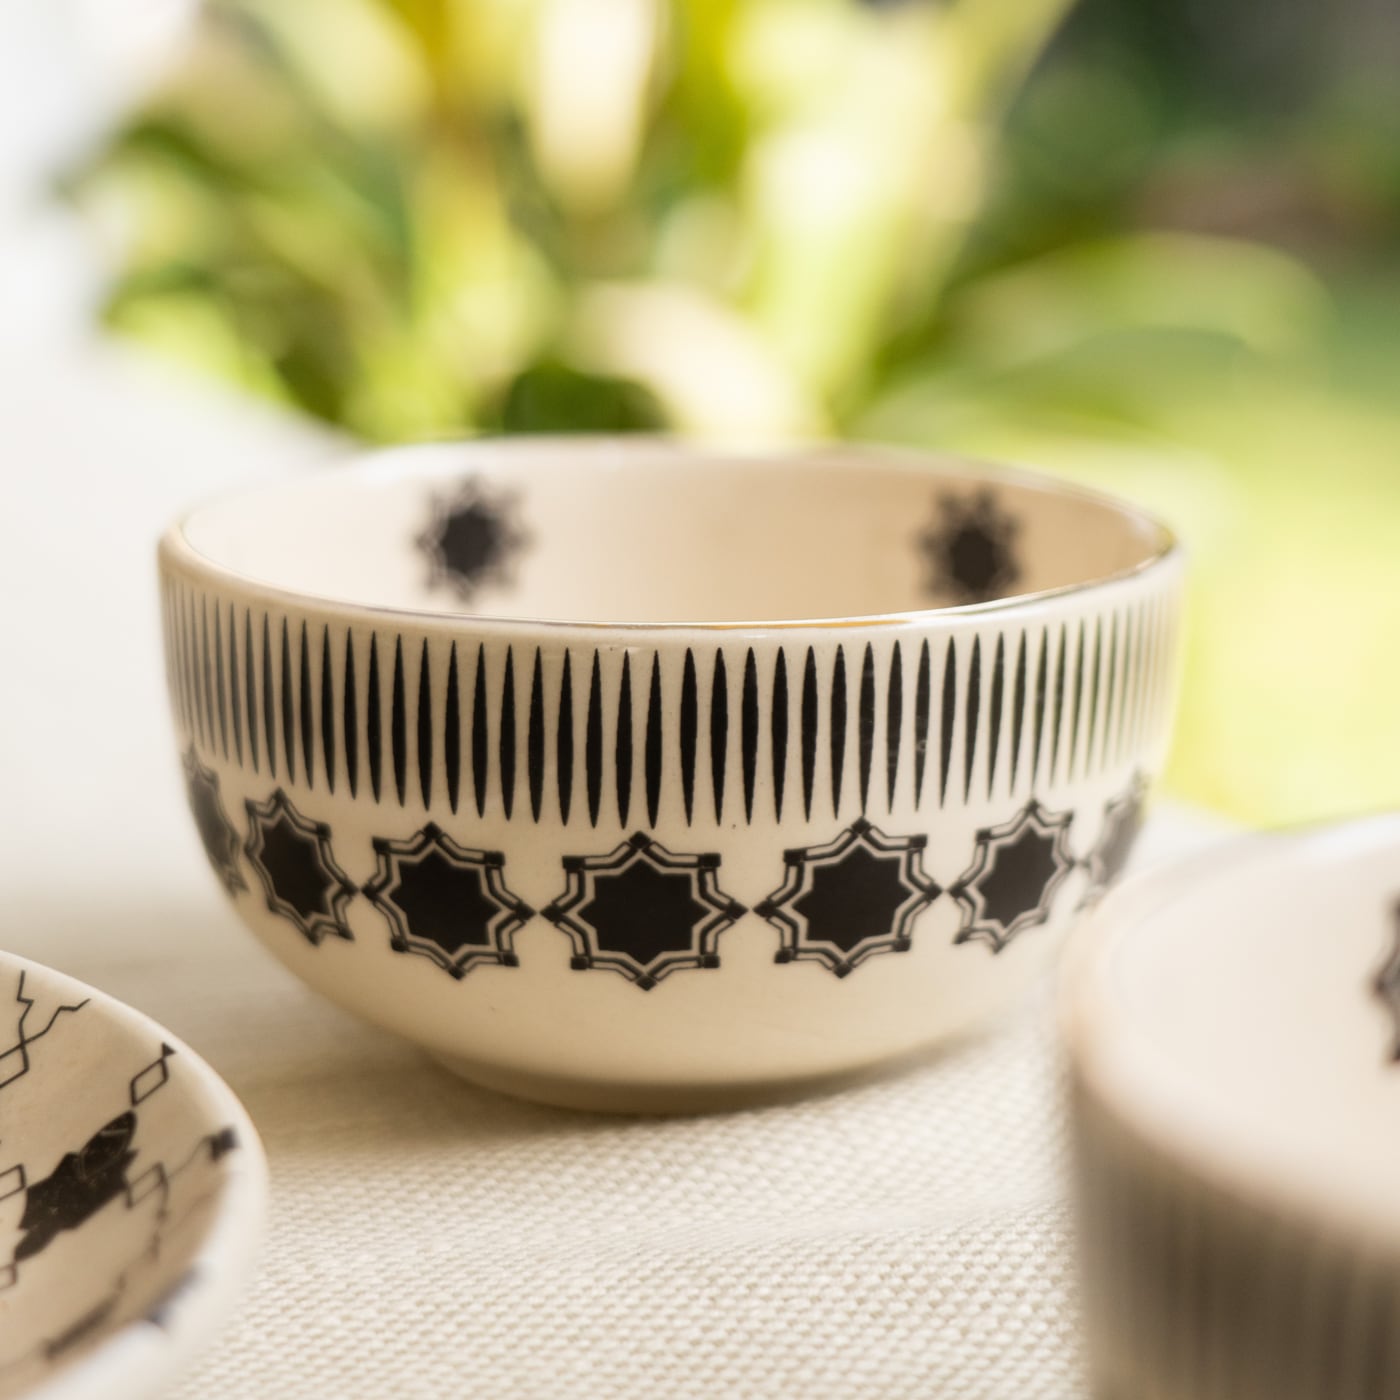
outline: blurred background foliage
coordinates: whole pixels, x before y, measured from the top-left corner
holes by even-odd
[[[1400,800],[1397,527],[1400,522],[1400,271],[1399,18],[1377,0],[1267,6],[1256,0],[938,0],[212,0],[175,71],[70,184],[115,252],[108,317],[117,329],[370,442],[480,432],[655,429],[754,441],[841,434],[1013,458],[1140,499],[1175,522],[1196,556],[1190,655],[1171,787],[1236,817],[1270,823]]]

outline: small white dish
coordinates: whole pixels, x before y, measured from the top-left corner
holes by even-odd
[[[1066,967],[1065,1023],[1072,1073],[1075,1157],[1086,1314],[1095,1395],[1169,1400],[1358,1400],[1400,1393],[1400,1056],[1400,814],[1329,827],[1243,839],[1193,862],[1149,876],[1110,896],[1073,945]]]
[[[268,1172],[259,1138],[236,1097],[202,1060],[149,1018],[99,992],[39,964],[0,953],[0,1400],[126,1400],[158,1394],[227,1316],[249,1278],[263,1230]]]

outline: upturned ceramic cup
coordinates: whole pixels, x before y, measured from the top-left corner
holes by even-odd
[[[160,553],[169,681],[191,806],[212,865],[251,929],[296,973],[341,1005],[415,1040],[469,1079],[527,1096],[590,1107],[685,1110],[832,1080],[912,1054],[1012,1006],[1050,959],[1074,914],[1122,869],[1165,746],[1174,694],[1182,564],[1169,533],[1131,508],[1049,481],[966,463],[857,448],[745,456],[641,440],[517,440],[403,448],[195,509],[165,536]]]

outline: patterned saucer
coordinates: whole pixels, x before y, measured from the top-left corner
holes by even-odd
[[[1072,950],[1066,986],[1085,1308],[1096,1395],[1171,1400],[1353,1400],[1400,1395],[1400,1059],[1400,814],[1333,827],[1248,838],[1204,858],[1140,881],[1108,899]]]
[[[234,1095],[202,1060],[148,1018],[105,995],[40,965],[0,953],[0,1400],[117,1400],[154,1394],[196,1352],[231,1308],[249,1276],[263,1230],[267,1167],[256,1132]]]

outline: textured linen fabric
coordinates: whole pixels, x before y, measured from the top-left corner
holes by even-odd
[[[308,992],[244,934],[206,867],[184,805],[163,693],[151,544],[170,514],[217,485],[322,453],[325,444],[211,398],[173,393],[104,354],[11,366],[13,460],[36,460],[21,506],[0,516],[6,636],[19,657],[0,702],[5,898],[0,944],[86,979],[154,1016],[203,1053],[243,1099],[264,1138],[271,1167],[272,1217],[260,1278],[237,1318],[176,1389],[179,1400],[357,1397],[941,1397],[945,1400],[1066,1400],[1080,1394],[1069,1225],[1063,1190],[1059,1087],[1047,997],[1002,1031],[952,1050],[912,1071],[824,1098],[725,1116],[669,1120],[602,1118],[522,1104],[463,1085],[407,1044],[358,1023]],[[1211,826],[1168,808],[1148,833],[1159,855],[1199,844]]]
[[[719,1396],[1071,1396],[1076,1359],[1065,1217],[1058,1180],[1059,1131],[1054,1062],[1038,1024],[961,1050],[911,1074],[824,1099],[728,1116],[671,1120],[597,1118],[513,1102],[464,1086],[416,1052],[321,1005],[255,950],[209,957],[207,922],[190,911],[202,946],[83,955],[81,969],[193,1038],[241,1095],[266,1141],[272,1174],[272,1227],[262,1280],[228,1335],[178,1392],[181,1396]]]

